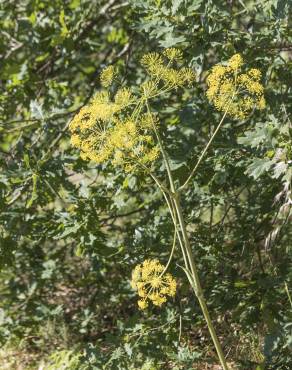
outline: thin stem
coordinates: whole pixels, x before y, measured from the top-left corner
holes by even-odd
[[[292,309],[292,299],[291,295],[289,291],[288,285],[285,279],[284,282],[284,288],[288,298],[289,303],[290,303]],[[275,267],[270,255],[268,253],[268,257],[269,259],[274,272],[275,276],[279,277],[278,273],[277,272],[277,268]]]
[[[179,315],[179,334],[178,341],[180,344],[182,333],[182,315]]]
[[[292,309],[292,299],[289,291],[288,286],[286,281],[284,281],[284,284],[287,295],[290,303]]]
[[[149,174],[159,187],[165,192],[169,194],[170,193],[168,189],[162,184],[152,172],[148,172]]]
[[[170,195],[171,195],[171,193],[169,189],[165,186],[164,185],[149,169],[149,168],[142,163],[137,160],[133,158],[129,158],[132,160],[144,169],[150,176],[158,186],[160,189],[162,191]]]
[[[185,182],[179,189],[179,191],[181,191],[185,188],[186,188],[196,171],[203,159],[206,153],[222,125],[226,116],[228,112],[228,110],[233,100],[236,93],[235,91],[233,95],[231,98],[226,107],[226,109],[216,129],[205,147],[200,156],[197,162],[186,181]]]
[[[205,300],[200,282],[196,265],[193,256],[191,248],[186,229],[185,221],[184,220],[180,203],[178,195],[174,200],[177,212],[179,222],[183,236],[187,254],[188,260],[190,264],[191,271],[194,282],[193,288],[197,297],[209,330],[211,336],[219,358],[221,364],[224,370],[228,370],[227,364],[225,358],[222,348],[211,320],[211,319]]]
[[[168,261],[164,269],[160,275],[161,276],[166,272],[172,260],[175,248],[176,243],[177,231],[177,225],[175,225],[175,227],[173,239],[173,244],[171,250],[170,257],[169,255]]]
[[[219,130],[222,125],[225,118],[228,110],[226,110],[219,123],[211,138],[210,139],[202,152],[197,162],[186,181],[185,182],[179,189],[179,191],[181,191],[185,188],[186,188],[196,171],[203,159],[212,142]]]
[[[175,194],[175,187],[173,178],[171,170],[169,163],[167,154],[163,146],[163,144],[158,131],[152,118],[150,107],[148,101],[149,100],[146,100],[146,104],[147,110],[151,117],[153,128],[155,132],[160,148],[163,157],[164,163],[166,168],[169,181],[171,190],[174,193],[170,194],[170,202],[167,197],[165,195],[165,199],[168,205],[173,221],[175,228],[177,227],[176,213],[175,206],[173,202],[173,195],[174,194]],[[188,268],[188,263],[187,259],[184,245],[181,239],[178,228],[177,233],[181,248],[186,268]]]
[[[169,201],[166,194],[163,192],[164,196],[169,207],[170,211],[175,227],[177,224],[176,217],[177,215],[184,243],[179,238],[185,264],[187,271],[190,266],[192,277],[190,281],[197,297],[209,330],[212,339],[218,355],[221,364],[224,370],[228,370],[224,354],[220,343],[213,325],[210,316],[203,294],[196,265],[193,256],[185,225],[178,193],[175,188],[174,182],[167,155],[164,149],[162,142],[155,124],[152,119],[153,127],[161,150],[169,179],[171,192],[170,197],[172,204],[173,202],[174,209],[172,209],[172,205]],[[229,105],[233,98],[233,96],[218,126],[201,155],[197,164],[191,174],[182,188],[187,185],[191,177],[195,172],[212,142],[212,141],[222,124],[227,113]],[[146,104],[147,110],[151,117],[152,117],[148,101],[146,98]],[[177,235],[181,236],[178,231]]]
[[[188,264],[186,254],[184,248],[183,242],[181,236],[177,227],[177,222],[175,209],[173,208],[171,200],[168,199],[166,194],[163,191],[163,195],[165,199],[169,209],[174,226],[176,230],[177,235],[182,252],[183,256],[184,262],[187,268],[188,268]]]
[[[155,97],[159,96],[168,92],[169,92],[174,89],[175,86],[169,86],[171,87],[167,87],[164,91],[163,89],[159,90],[156,94],[150,96],[151,99]]]
[[[152,118],[152,116],[148,100],[146,98],[146,104],[147,110],[151,118],[152,124],[161,150],[165,165],[167,172],[169,178],[171,191],[174,193],[175,192],[175,188],[171,170],[170,167],[167,154],[164,148],[158,131]]]
[[[160,181],[145,165],[136,160],[132,158],[131,159],[133,160],[139,165],[147,172],[157,185],[162,193],[164,197],[170,212],[171,217],[176,231],[176,235],[177,235],[182,252],[185,263],[187,267],[187,262],[186,255],[184,250],[184,246],[182,241],[181,236],[177,227],[177,223],[176,214],[174,207],[173,205],[172,207],[172,194]],[[167,196],[168,194],[170,198],[170,201]]]

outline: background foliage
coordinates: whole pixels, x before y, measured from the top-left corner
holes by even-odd
[[[184,99],[177,99],[171,106],[157,105],[165,119],[161,128],[163,137],[170,149],[171,161],[177,179],[185,179],[193,161],[203,148],[220,117],[209,104],[204,94],[206,71],[215,63],[227,59],[236,52],[241,53],[249,66],[261,68],[266,89],[267,109],[244,122],[227,119],[208,156],[183,199],[191,240],[212,315],[228,358],[241,369],[291,369],[292,321],[288,290],[291,285],[291,185],[292,171],[291,122],[288,117],[291,80],[291,33],[289,38],[289,2],[284,0],[251,1],[155,0],[110,1],[84,0],[49,1],[45,0],[1,0],[1,53],[0,196],[0,340],[4,348],[0,352],[2,369],[37,369],[42,362],[45,369],[189,369],[216,363],[216,357],[197,303],[191,294],[181,271],[179,253],[175,257],[171,272],[179,278],[179,294],[162,309],[152,308],[145,312],[137,311],[136,298],[129,285],[130,270],[145,258],[157,257],[165,263],[171,245],[172,225],[160,194],[146,176],[125,175],[110,166],[95,166],[81,160],[78,152],[69,145],[67,128],[72,116],[100,88],[98,74],[105,65],[118,64],[126,83],[140,83],[143,72],[138,62],[144,52],[175,46],[183,50],[187,64],[198,72],[198,84],[189,90],[190,103],[183,104]]]

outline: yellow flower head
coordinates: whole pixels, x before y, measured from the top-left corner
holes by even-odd
[[[129,88],[122,88],[118,90],[115,96],[115,103],[123,108],[124,108],[131,104],[135,101]]]
[[[141,84],[141,86],[142,94],[143,94],[145,98],[150,98],[156,94],[157,94],[158,90],[157,82],[156,84],[155,82],[150,80],[151,81],[146,81]]]
[[[183,85],[187,85],[189,86],[193,85],[196,79],[196,73],[190,68],[186,68],[184,67],[179,71],[181,80]]]
[[[182,51],[176,48],[168,48],[164,50],[163,53],[164,56],[171,61],[181,61],[183,57]]]
[[[173,68],[168,68],[166,67],[161,70],[160,75],[161,80],[168,86],[171,87],[177,87],[183,85],[181,78],[181,76],[180,71]]]
[[[165,267],[156,259],[147,259],[143,263],[136,266],[132,273],[131,285],[133,289],[137,290],[138,294],[141,299],[137,302],[140,309],[144,309],[148,306],[150,300],[154,305],[159,306],[166,302],[168,296],[174,296],[176,292],[176,282],[172,275],[168,273],[164,273]]]
[[[148,53],[143,56],[141,60],[141,64],[145,67],[148,73],[151,78],[151,80],[145,83],[145,88],[142,87],[144,91],[144,95],[148,98],[157,93],[159,82],[169,89],[174,88],[182,87],[187,85],[191,85],[195,80],[196,76],[194,71],[189,68],[174,68],[173,66],[174,62],[179,62],[182,60],[183,56],[182,52],[178,49],[174,48],[166,48],[162,54],[156,53]]]
[[[248,71],[249,76],[253,78],[255,80],[260,80],[261,76],[261,71],[257,69],[253,68]]]
[[[150,112],[148,101],[180,87],[191,85],[195,80],[196,76],[194,71],[190,68],[178,68],[176,63],[182,60],[182,53],[179,49],[169,48],[160,53],[153,52],[145,54],[140,61],[148,73],[147,79],[139,85],[137,89],[130,89],[126,87],[119,88],[114,95],[109,89],[100,91],[95,94],[88,104],[82,107],[69,124],[72,145],[80,150],[82,159],[102,163],[109,161],[115,166],[123,166],[124,171],[132,171],[139,167],[145,170],[158,159],[160,152],[159,146],[155,144],[155,133],[158,122],[156,115]],[[106,88],[111,85],[116,75],[114,66],[109,66],[102,71],[100,78],[101,84]],[[136,96],[134,91],[139,92]],[[254,90],[258,88],[255,84]]]
[[[128,117],[125,111],[134,101],[130,90],[126,88],[122,88],[117,91],[113,102],[108,92],[103,91],[96,94],[88,105],[84,106],[75,116],[70,123],[69,128],[71,132],[71,144],[81,150],[81,155],[82,159],[102,163],[108,160],[115,166],[123,166],[127,172],[133,171],[137,167],[138,163],[145,165],[155,161],[158,157],[160,153],[157,146],[153,142],[152,135],[148,135],[153,131],[153,125],[155,121],[155,117],[149,116],[147,124],[145,119],[135,120]],[[122,116],[118,116],[122,112]]]
[[[163,60],[162,56],[159,53],[155,52],[151,52],[144,55],[141,60],[141,64],[150,72],[151,72],[155,71],[158,67],[163,66],[164,61]]]
[[[236,54],[230,58],[228,62],[228,66],[233,70],[237,70],[241,67],[243,63],[243,59],[241,55],[240,54]]]
[[[115,75],[115,68],[112,66],[108,66],[101,72],[100,79],[101,85],[104,87],[109,87],[112,83],[114,79]]]
[[[231,116],[237,119],[244,119],[255,109],[264,109],[265,105],[264,90],[263,85],[260,83],[261,73],[258,69],[253,68],[247,71],[247,73],[240,73],[243,65],[243,60],[240,54],[236,54],[232,57],[231,57],[226,65],[219,64],[214,66],[210,71],[206,80],[208,88],[206,94],[208,99],[215,107],[219,111],[226,112]]]
[[[71,144],[76,147],[79,148],[80,148],[81,142],[80,136],[77,134],[73,134],[71,137]]]

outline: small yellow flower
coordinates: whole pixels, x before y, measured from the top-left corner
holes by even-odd
[[[240,54],[236,54],[230,58],[228,62],[228,66],[232,69],[234,70],[238,70],[242,65],[243,64],[243,60]]]
[[[183,84],[189,85],[190,86],[195,82],[196,78],[196,73],[190,68],[183,68],[179,71],[180,75],[180,76],[183,82]]]
[[[249,70],[248,73],[253,79],[258,80],[261,78],[261,71],[257,69],[253,68]]]
[[[148,129],[153,129],[153,125],[158,126],[159,124],[159,120],[158,116],[153,114],[147,113],[146,113],[141,116],[141,127]]]
[[[101,72],[100,79],[101,85],[104,87],[109,87],[112,83],[114,79],[115,75],[115,68],[112,66],[108,66]]]
[[[171,62],[174,61],[181,61],[183,57],[183,53],[179,49],[175,48],[168,48],[163,51],[163,55],[167,57]]]
[[[71,144],[76,147],[79,148],[80,148],[81,140],[79,135],[77,134],[73,134],[71,137]]]
[[[141,89],[144,96],[144,97],[148,99],[157,94],[158,90],[158,88],[157,83],[156,83],[152,81],[147,81],[141,84]]]
[[[181,80],[181,76],[180,71],[173,68],[166,68],[166,67],[161,70],[161,74],[160,77],[163,82],[170,87],[176,87],[180,86],[184,84],[182,78]]]
[[[148,259],[143,262],[143,263],[136,266],[132,273],[131,287],[136,290],[140,298],[143,298],[138,301],[138,305],[140,309],[144,309],[148,306],[148,302],[152,301],[153,305],[160,306],[167,301],[167,296],[174,296],[176,292],[176,282],[172,275],[168,273],[163,273],[165,268],[156,258],[152,260]]]
[[[262,96],[259,100],[258,104],[258,108],[262,110],[265,109],[266,105],[266,102],[264,97]]]
[[[150,162],[154,162],[155,160],[159,158],[160,154],[160,150],[159,146],[156,145],[146,152],[142,159],[142,162],[146,164]]]
[[[145,300],[139,300],[138,303],[139,308],[142,309],[142,310],[147,308],[148,306],[148,302]]]
[[[133,100],[132,94],[129,88],[122,88],[118,90],[115,96],[115,103],[123,108],[124,108],[133,103],[134,99]]]
[[[152,72],[156,70],[156,68],[163,65],[163,60],[162,56],[158,53],[155,52],[151,52],[144,55],[141,60],[141,64],[150,72]]]
[[[146,69],[151,78],[151,80],[143,84],[142,87],[144,91],[144,95],[148,98],[156,94],[158,89],[158,85],[162,82],[168,90],[170,88],[175,89],[187,85],[191,85],[195,81],[196,75],[192,69],[188,68],[173,68],[173,61],[181,61],[183,56],[182,52],[178,49],[174,48],[168,48],[163,51],[162,55],[158,53],[148,53],[143,56],[141,60],[141,63]],[[168,58],[168,62],[166,63],[164,57]]]

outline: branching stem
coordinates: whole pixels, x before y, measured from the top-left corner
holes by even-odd
[[[197,297],[206,322],[218,356],[223,369],[224,370],[228,370],[228,368],[222,348],[218,338],[209,313],[204,296],[195,262],[187,233],[186,226],[181,207],[179,191],[176,190],[174,181],[169,163],[167,154],[164,148],[158,131],[153,121],[152,123],[160,147],[167,173],[171,191],[169,195],[171,200],[170,201],[165,193],[163,194],[167,202],[174,224],[176,230],[178,225],[180,229],[177,231],[184,259],[186,272],[191,273],[191,276],[187,276]],[[221,126],[228,111],[228,106],[218,126],[201,155],[195,167],[190,176],[182,188],[187,185],[191,177],[192,177]],[[146,99],[146,104],[147,110],[152,118],[150,107],[148,102]],[[180,239],[181,234],[183,240]]]

